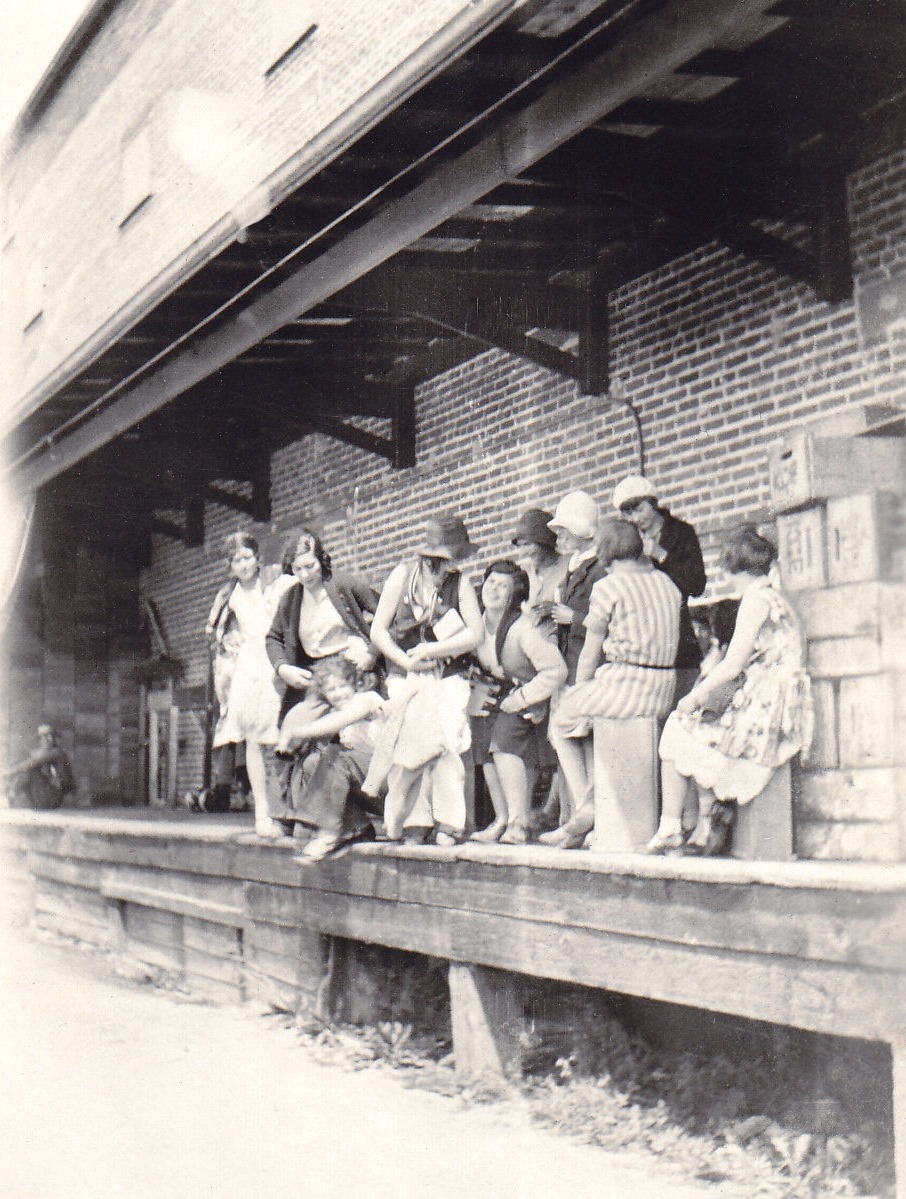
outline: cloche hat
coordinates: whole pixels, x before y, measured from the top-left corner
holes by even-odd
[[[657,490],[651,482],[642,475],[628,475],[615,488],[612,499],[613,507],[618,511],[622,509],[625,504],[644,499],[648,499],[657,502]]]
[[[533,508],[524,513],[520,518],[513,535],[511,544],[530,544],[537,545],[554,550],[556,545],[556,535],[548,525],[552,518],[550,512]]]
[[[423,530],[423,542],[417,551],[421,556],[441,558],[452,561],[462,561],[478,548],[471,543],[463,520],[455,514],[443,513],[426,521]]]
[[[588,493],[581,491],[574,491],[563,497],[558,504],[554,516],[548,523],[548,527],[555,531],[560,527],[577,537],[585,539],[594,537],[597,533],[600,520],[599,510],[596,502]]]

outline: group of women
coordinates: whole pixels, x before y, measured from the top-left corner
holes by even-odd
[[[392,569],[379,595],[365,579],[335,571],[318,535],[305,528],[293,536],[280,572],[262,568],[257,543],[248,533],[232,534],[226,545],[231,579],[218,595],[208,628],[215,641],[220,714],[213,743],[244,742],[258,836],[316,833],[300,860],[320,860],[372,829],[380,812],[387,839],[429,835],[440,845],[471,837],[482,842],[525,843],[544,824],[531,802],[538,777],[554,776],[545,810],[564,826],[584,798],[575,794],[548,735],[549,714],[570,694],[570,646],[601,645],[601,629],[585,630],[595,583],[606,577],[610,563],[598,557],[597,507],[587,493],[570,493],[553,516],[536,508],[522,515],[513,532],[514,556],[488,565],[477,592],[463,565],[477,552],[460,517],[450,514],[429,520],[411,554]],[[802,638],[792,608],[776,584],[773,545],[749,527],[729,536],[720,561],[740,598],[739,616],[725,656],[679,700],[662,736],[663,804],[660,826],[647,852],[726,852],[727,844],[715,832],[727,804],[750,802],[764,789],[774,769],[805,746],[808,739],[808,687]],[[474,828],[474,767],[481,769],[494,815],[486,828]],[[682,828],[690,790],[700,799],[694,829]],[[575,597],[578,576],[588,580],[584,612]],[[632,524],[632,506],[620,504],[612,520]],[[646,551],[657,567],[657,543],[649,542]]]

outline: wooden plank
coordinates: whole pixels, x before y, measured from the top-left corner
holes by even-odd
[[[459,961],[474,963],[661,1000],[829,1033],[884,1039],[900,1019],[901,975],[722,951],[700,947],[660,944],[646,938],[603,936],[588,929],[537,925],[500,916],[446,911],[427,917],[423,908],[407,904],[393,905],[323,893],[318,898],[317,920],[321,927],[335,935],[389,945]]]
[[[519,111],[501,118],[481,140],[432,172],[404,196],[385,207],[265,295],[252,298],[148,372],[94,417],[54,443],[53,455],[43,450],[14,467],[14,485],[21,491],[35,490],[212,374],[287,324],[485,195],[497,185],[517,175],[634,96],[641,87],[676,70],[718,43],[751,8],[751,0],[673,0],[629,27],[615,44],[551,85]]]
[[[235,927],[202,919],[186,916],[183,922],[183,942],[187,951],[191,949],[201,953],[226,959],[242,960],[242,945],[241,930]]]
[[[127,887],[164,895],[171,893],[188,902],[194,902],[202,906],[211,904],[240,913],[243,908],[243,880],[226,876],[202,875],[160,864],[154,869],[126,864],[109,867],[101,874],[101,889],[114,894],[116,888]]]
[[[123,908],[125,930],[129,939],[169,947],[181,953],[182,947],[182,917],[176,914],[162,911],[137,904],[126,902]]]
[[[106,903],[96,892],[78,887],[42,879],[36,879],[34,889],[35,901],[47,910],[70,911],[81,919],[106,927],[107,923]]]
[[[247,946],[245,961],[248,968],[291,987],[299,986],[298,964],[295,958],[269,952],[252,944]]]
[[[641,880],[616,876],[589,876],[580,872],[546,872],[508,865],[504,849],[499,867],[460,861],[442,876],[432,861],[399,863],[388,873],[382,859],[345,860],[317,873],[327,885],[326,870],[346,868],[343,893],[432,908],[459,909],[555,924],[564,923],[608,933],[741,951],[780,954],[866,965],[894,965],[906,959],[906,943],[901,910],[884,897],[848,897],[839,892],[811,893],[712,884],[704,887],[676,879]],[[304,898],[302,921],[318,910],[314,897]],[[302,886],[316,885],[306,874]]]
[[[240,927],[243,921],[243,909],[239,907],[194,899],[169,890],[144,888],[120,883],[115,879],[103,882],[102,893],[105,898],[123,901],[141,908],[174,915],[179,917],[190,916],[196,919],[225,924],[234,927]]]
[[[187,980],[192,984],[196,978],[204,979],[226,984],[232,987],[238,995],[241,990],[244,979],[244,969],[242,961],[205,953],[193,947],[186,946],[183,955],[183,966]]]
[[[307,901],[307,895],[303,892],[285,887],[276,887],[264,884],[248,883],[245,890],[245,907],[250,918],[258,922],[295,928],[305,923],[302,914],[303,902]]]
[[[64,883],[98,892],[100,888],[101,868],[98,863],[89,863],[42,853],[30,852],[27,856],[27,869],[34,878]]]

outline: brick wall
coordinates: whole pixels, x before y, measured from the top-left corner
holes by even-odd
[[[3,258],[4,284],[3,347],[9,379],[7,404],[20,399],[91,338],[107,321],[121,320],[136,295],[184,268],[211,235],[227,240],[244,222],[241,200],[302,153],[315,135],[327,128],[458,15],[471,9],[477,17],[494,6],[489,0],[475,7],[462,0],[388,0],[364,6],[354,0],[311,0],[294,6],[275,0],[123,0],[88,47],[49,108],[5,162]],[[147,138],[150,200],[121,226],[122,147],[139,134]],[[313,36],[276,70],[270,9],[298,14],[300,29],[310,21],[318,26]],[[26,331],[26,280],[37,264],[43,267],[44,312]]]
[[[767,448],[785,431],[820,414],[881,398],[906,408],[906,338],[866,347],[858,318],[860,295],[906,261],[906,152],[879,161],[849,181],[857,299],[836,306],[818,302],[809,290],[718,246],[707,246],[611,295],[613,398],[580,396],[575,383],[499,351],[488,352],[424,384],[418,395],[417,467],[396,473],[382,460],[316,435],[278,452],[273,461],[274,520],[285,526],[292,517],[305,515],[317,522],[338,565],[359,569],[378,585],[395,561],[413,548],[421,520],[441,507],[461,511],[480,550],[475,567],[509,551],[510,528],[521,510],[534,505],[552,506],[566,489],[588,488],[604,506],[618,477],[638,467],[638,446],[625,399],[637,408],[644,432],[647,470],[668,505],[698,527],[715,587],[714,565],[720,531],[769,506]],[[176,652],[186,658],[193,680],[201,681],[204,657],[200,630],[222,570],[218,557],[221,536],[237,526],[234,516],[212,505],[206,512],[208,539],[203,551],[159,541],[144,587],[160,602]],[[198,738],[186,725],[181,784],[198,781]],[[836,839],[832,850],[844,856],[878,856],[868,843]],[[825,807],[831,821],[845,816],[829,798]]]

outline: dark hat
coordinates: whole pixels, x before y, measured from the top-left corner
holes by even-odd
[[[423,542],[417,551],[421,556],[441,558],[452,561],[462,561],[478,548],[470,542],[466,528],[461,518],[454,514],[442,513],[424,523]]]
[[[551,513],[538,509],[530,509],[521,516],[513,535],[512,544],[533,544],[554,550],[556,546],[556,534],[547,526],[552,519]]]

